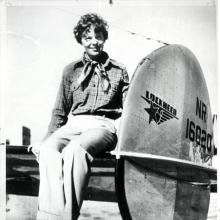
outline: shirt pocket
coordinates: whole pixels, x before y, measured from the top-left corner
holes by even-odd
[[[110,87],[107,93],[105,92],[103,92],[103,97],[102,97],[104,102],[106,103],[110,103],[115,102],[118,97],[119,89],[119,84],[116,82],[110,82]]]
[[[77,104],[82,103],[84,103],[85,99],[85,94],[81,86],[77,81],[78,80],[74,80],[71,85],[71,90],[73,94],[73,103]]]

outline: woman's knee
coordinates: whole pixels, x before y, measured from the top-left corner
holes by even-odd
[[[46,140],[42,143],[41,149],[48,149],[57,151],[61,152],[64,147],[69,143],[69,140],[62,138],[57,137],[56,135],[53,135],[51,136]]]

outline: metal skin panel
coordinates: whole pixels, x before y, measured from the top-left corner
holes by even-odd
[[[209,205],[210,191],[209,185],[197,184],[197,185],[181,180],[166,176],[165,173],[146,167],[144,156],[140,159],[128,156],[128,154],[136,153],[157,155],[175,159],[180,159],[204,165],[211,165],[214,148],[212,140],[212,120],[208,92],[201,68],[196,58],[191,51],[180,45],[169,45],[158,49],[142,60],[139,64],[133,76],[124,106],[120,127],[118,147],[116,153],[120,159],[118,160],[116,168],[116,190],[120,209],[123,219],[144,220],[206,220]],[[192,170],[191,175],[196,175],[196,169]],[[209,179],[208,174],[204,173],[204,179]],[[165,171],[167,165],[164,163]]]
[[[120,127],[118,149],[120,155],[120,151],[145,153],[187,160],[202,164],[211,165],[211,162],[214,149],[212,138],[212,120],[208,92],[201,68],[195,56],[185,47],[178,45],[169,45],[158,49],[142,60],[138,66],[132,79],[125,103]]]

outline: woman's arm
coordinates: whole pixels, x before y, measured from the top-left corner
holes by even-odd
[[[61,81],[56,99],[54,108],[53,108],[51,120],[49,124],[48,131],[44,139],[44,140],[47,138],[55,131],[59,128],[66,124],[68,119],[68,115],[71,109],[72,105],[72,98],[71,85],[71,81],[68,76],[68,70],[65,68],[63,72],[62,80]]]

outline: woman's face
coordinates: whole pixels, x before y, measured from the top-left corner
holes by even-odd
[[[102,32],[95,33],[94,31],[94,27],[92,25],[88,32],[84,33],[82,36],[81,42],[84,47],[85,50],[91,59],[96,59],[100,54],[103,50],[104,45],[105,41],[104,37]]]

